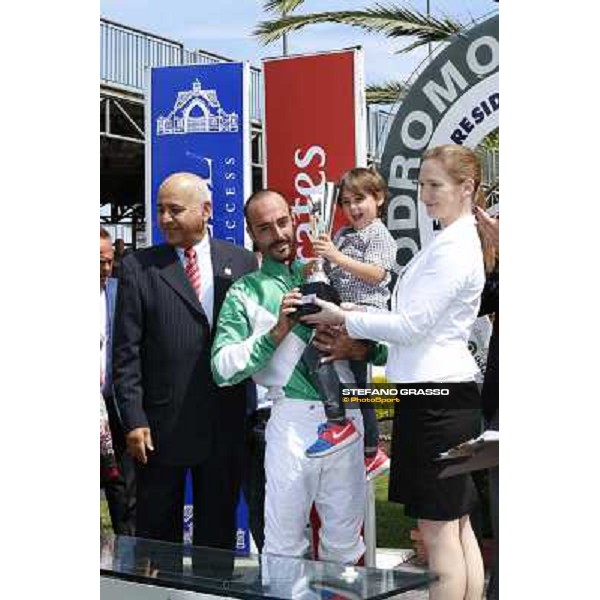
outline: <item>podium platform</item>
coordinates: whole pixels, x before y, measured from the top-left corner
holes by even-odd
[[[110,535],[101,537],[101,600],[189,600],[201,598],[238,598],[244,600],[312,600],[337,598],[335,600],[380,600],[414,590],[427,588],[435,578],[426,571],[400,568],[386,569],[346,566],[337,564],[264,554],[239,557],[234,552],[196,547],[131,537]]]

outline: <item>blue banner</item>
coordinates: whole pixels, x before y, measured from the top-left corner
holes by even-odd
[[[164,241],[157,225],[156,202],[159,185],[170,174],[183,171],[194,173],[205,179],[212,194],[213,213],[209,226],[213,237],[241,245],[245,243],[243,205],[251,190],[251,167],[249,119],[249,66],[243,63],[220,63],[204,65],[189,65],[152,68],[147,96],[147,133],[151,131],[146,156],[146,211],[150,243],[155,244]]]
[[[249,517],[249,508],[242,492],[240,496],[236,511],[236,533],[235,550],[237,555],[242,556],[247,556],[250,552],[250,540]]]
[[[238,556],[247,556],[250,552],[249,508],[242,492],[241,491],[236,511],[236,522],[235,551]],[[184,498],[183,529],[183,543],[187,545],[191,545],[193,540],[193,489],[192,484],[191,473],[188,469],[186,476]]]

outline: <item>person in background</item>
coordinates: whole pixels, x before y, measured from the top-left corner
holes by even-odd
[[[334,455],[308,459],[305,450],[317,427],[326,418],[316,384],[302,357],[312,333],[311,329],[294,321],[292,317],[300,301],[298,286],[303,280],[303,265],[294,259],[294,232],[290,208],[285,198],[275,191],[263,190],[250,197],[245,206],[248,232],[263,255],[261,269],[240,279],[229,290],[220,314],[212,350],[212,370],[216,383],[225,388],[252,377],[256,383],[267,387],[267,397],[273,404],[266,429],[266,455],[265,540],[263,552],[270,555],[305,557],[311,547],[305,531],[313,502],[321,520],[319,535],[319,558],[343,564],[355,564],[365,552],[361,532],[364,514],[366,485],[362,448],[357,444],[348,445]],[[348,409],[347,414],[359,431],[363,428],[360,409]],[[359,355],[350,358],[364,358],[368,344],[354,341]]]
[[[114,244],[114,251],[113,274],[114,278],[118,279],[120,271],[120,267],[121,261],[125,255],[128,251],[125,245],[125,241],[121,238],[116,238]]]
[[[385,182],[379,173],[372,168],[355,168],[343,174],[339,183],[340,191],[338,202],[349,224],[340,230],[333,241],[326,233],[312,243],[316,255],[326,259],[325,268],[331,284],[338,292],[342,301],[371,310],[387,310],[390,296],[389,286],[392,269],[396,261],[397,245],[380,218],[387,192]],[[338,386],[331,386],[331,393],[323,392],[327,422],[319,426],[317,439],[307,450],[307,456],[312,457],[330,454],[353,439],[352,424],[347,422]],[[375,408],[361,404],[364,427],[364,455],[367,478],[371,479],[389,470],[389,459],[379,444],[379,431]],[[313,368],[320,372],[334,369],[334,363],[320,363],[320,355],[310,344],[305,353]],[[357,386],[364,387],[367,381],[367,363],[354,361],[350,364]]]
[[[100,226],[100,322],[101,344],[101,394],[105,406],[111,437],[110,452],[105,453],[117,462],[115,468],[110,470],[111,477],[102,477],[105,493],[114,532],[118,534],[134,536],[135,526],[136,492],[135,485],[135,469],[132,458],[126,451],[125,437],[114,394],[112,363],[112,348],[114,336],[114,317],[117,287],[117,280],[111,277],[113,267],[114,253],[110,233],[104,228]],[[109,473],[105,468],[102,473]],[[107,439],[105,431],[103,439]]]
[[[487,366],[484,379],[482,393],[482,399],[485,429],[499,431],[499,264],[497,260],[494,269],[487,274],[486,283],[481,298],[480,315],[493,315],[493,328],[488,351]],[[495,551],[486,595],[488,600],[497,600],[499,596],[499,466],[489,470],[489,490],[490,512],[493,532],[495,540]],[[475,215],[480,234],[495,251],[497,259],[499,257],[499,219],[491,217],[479,207],[475,207]]]
[[[438,220],[442,228],[433,240],[421,249],[406,266],[392,293],[391,312],[382,313],[347,311],[333,304],[316,299],[321,311],[300,319],[313,324],[345,325],[350,337],[389,343],[386,372],[389,380],[400,383],[454,383],[452,403],[431,401],[422,396],[407,396],[395,407],[389,499],[404,504],[405,513],[417,519],[428,556],[429,568],[439,578],[430,588],[430,600],[480,600],[483,594],[484,576],[482,557],[469,518],[478,497],[470,474],[441,479],[437,477],[443,468],[436,460],[440,453],[479,434],[481,420],[480,399],[475,377],[479,369],[468,348],[468,334],[477,316],[485,279],[485,270],[493,268],[493,252],[486,240],[478,235],[473,207],[485,200],[481,188],[481,166],[477,155],[469,149],[458,145],[445,145],[430,149],[423,154],[419,177],[420,199],[430,217]]]
[[[115,479],[120,476],[116,460],[112,443],[112,438],[110,430],[104,397],[100,393],[100,471],[101,485],[105,486],[107,482]]]
[[[237,278],[256,269],[256,258],[246,250],[210,237],[207,224],[211,211],[211,194],[205,181],[193,173],[170,174],[160,185],[157,196],[158,223],[167,242],[127,254],[122,261],[117,298],[113,352],[113,375],[116,394],[125,429],[128,449],[136,462],[137,488],[136,536],[180,543],[183,537],[183,513],[185,478],[190,469],[193,492],[193,544],[233,550],[235,546],[235,513],[242,476],[246,409],[246,383],[219,390],[213,380],[210,368],[210,350],[217,317],[227,290]],[[172,568],[182,569],[179,560]]]

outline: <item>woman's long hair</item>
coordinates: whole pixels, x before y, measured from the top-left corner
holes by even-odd
[[[481,186],[482,174],[481,162],[477,154],[470,149],[456,144],[446,144],[429,149],[422,155],[422,161],[429,159],[434,159],[440,162],[452,180],[459,185],[468,179],[473,179],[475,192],[472,201],[472,206],[478,206],[486,211],[486,202],[485,195]],[[497,260],[495,248],[481,236],[478,229],[482,249],[486,274],[492,272]]]

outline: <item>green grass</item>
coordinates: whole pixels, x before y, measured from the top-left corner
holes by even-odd
[[[104,498],[101,498],[100,503],[100,525],[101,533],[108,534],[112,532],[112,528],[111,523],[107,502]]]
[[[397,548],[412,548],[412,542],[410,538],[410,530],[416,526],[416,520],[404,515],[403,506],[387,501],[388,487],[388,476],[379,476],[375,481],[376,524],[377,530],[376,534],[378,547]],[[106,500],[101,498],[100,507],[100,525],[102,533],[110,533],[112,529]]]
[[[416,527],[416,520],[410,517],[404,515],[404,509],[402,505],[388,501],[388,487],[389,479],[387,475],[375,478],[376,537],[377,547],[396,548],[412,548],[413,544],[410,538],[410,530]]]

